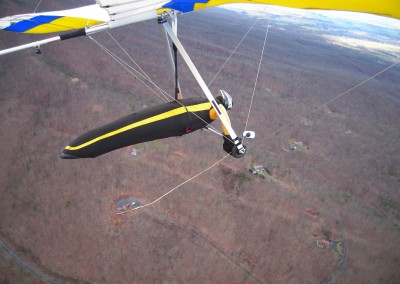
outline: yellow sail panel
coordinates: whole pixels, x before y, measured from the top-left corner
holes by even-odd
[[[202,3],[195,3],[194,10],[204,9],[205,8],[227,4],[238,3],[264,4],[282,6],[293,8],[308,9],[329,10],[348,11],[368,13],[400,19],[400,0],[328,0],[257,0],[209,0]]]
[[[28,30],[24,31],[24,33],[36,34],[49,33],[65,31],[84,28],[104,23],[103,21],[94,20],[90,19],[79,18],[69,17],[62,17],[57,19],[56,19],[50,23],[45,24],[41,24],[32,28]]]

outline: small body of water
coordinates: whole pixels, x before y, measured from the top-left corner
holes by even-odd
[[[124,199],[123,199],[116,202],[113,207],[113,211],[117,212],[118,213],[123,213],[133,209],[142,205],[141,202],[133,198],[129,198],[131,197]]]

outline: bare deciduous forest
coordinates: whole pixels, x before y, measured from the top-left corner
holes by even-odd
[[[400,277],[400,253],[398,238],[400,230],[400,146],[400,66],[396,66],[353,89],[357,85],[399,60],[399,30],[321,18],[267,13],[271,20],[265,50],[248,125],[257,134],[256,139],[247,142],[248,152],[243,159],[228,158],[152,206],[124,216],[117,215],[110,209],[120,196],[131,196],[146,204],[209,167],[224,156],[221,137],[202,130],[183,137],[150,142],[139,156],[131,156],[132,146],[112,152],[95,159],[63,160],[58,156],[63,147],[81,133],[162,101],[105,53],[87,37],[43,46],[41,56],[30,50],[0,57],[0,138],[1,152],[0,175],[0,237],[17,255],[36,270],[61,282],[77,283],[396,283]],[[181,16],[179,20],[179,36],[206,82],[210,82],[257,18],[218,7]],[[234,98],[234,106],[230,114],[234,128],[240,133],[245,127],[268,19],[259,19],[228,62],[209,86],[215,95],[219,89],[226,89]],[[162,90],[173,93],[173,82],[158,25],[151,21],[109,31]],[[0,253],[0,283],[41,283],[40,279],[12,259],[3,249]],[[201,90],[180,58],[180,83],[185,97],[202,96]],[[27,0],[1,2],[0,16],[32,12],[36,5]],[[0,49],[43,38],[39,36],[0,32]],[[76,7],[93,1],[58,1],[42,1],[41,11]],[[92,36],[129,62],[107,33]],[[272,173],[263,179],[249,173],[251,163],[263,164]],[[366,42],[382,43],[379,48],[367,46]],[[345,95],[325,105],[328,101],[348,91]]]

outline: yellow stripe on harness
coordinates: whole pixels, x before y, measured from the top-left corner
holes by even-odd
[[[138,127],[159,121],[188,112],[195,112],[207,110],[211,109],[211,103],[207,102],[207,103],[198,104],[198,105],[180,107],[158,115],[153,116],[148,118],[131,124],[100,136],[80,145],[76,146],[67,146],[65,149],[70,151],[82,149],[83,148],[99,141],[119,134],[133,129]]]

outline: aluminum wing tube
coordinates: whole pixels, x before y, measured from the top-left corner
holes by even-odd
[[[238,137],[225,116],[224,116],[219,107],[211,92],[199,73],[197,69],[184,48],[179,40],[175,35],[172,30],[170,26],[167,22],[164,22],[163,25],[168,34],[174,43],[176,45],[184,60],[193,74],[203,91],[215,110],[221,121],[223,123],[230,135],[239,150],[244,149],[243,146],[237,138]]]

